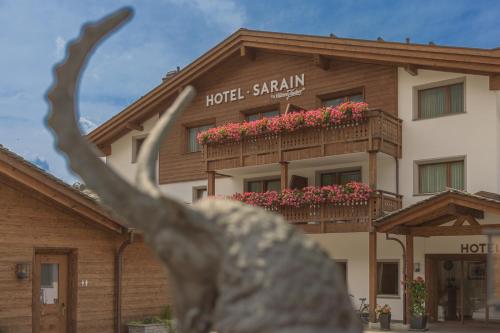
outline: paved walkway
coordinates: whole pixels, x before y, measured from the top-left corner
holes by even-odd
[[[435,332],[446,333],[459,333],[463,332],[472,333],[500,333],[500,323],[493,323],[471,322],[463,325],[459,323],[441,323],[429,324],[429,333]],[[394,325],[399,327],[397,329],[396,327],[390,332],[408,332],[408,329],[402,329],[400,325]],[[379,333],[382,331],[375,329],[367,329],[363,332],[368,333]]]

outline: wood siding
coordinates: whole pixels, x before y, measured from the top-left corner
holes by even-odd
[[[161,184],[207,178],[201,152],[186,153],[186,127],[214,123],[218,125],[230,122],[239,122],[243,120],[241,111],[272,105],[278,103],[283,114],[288,102],[309,110],[320,105],[320,96],[346,91],[361,90],[370,108],[377,108],[397,116],[397,68],[393,66],[336,61],[332,61],[327,71],[315,65],[312,57],[288,55],[258,51],[254,60],[236,54],[195,82],[198,94],[194,102],[178,121],[177,125],[161,147],[159,157],[159,180]],[[243,92],[250,90],[252,85],[301,73],[305,73],[305,89],[301,96],[294,97],[287,101],[283,99],[275,100],[268,95],[256,96],[246,95],[244,100],[209,107],[205,107],[206,95],[230,89],[241,88]],[[168,103],[166,102],[155,109],[159,112],[165,109]]]
[[[0,327],[8,332],[25,333],[32,332],[32,274],[28,280],[18,280],[15,275],[16,263],[25,262],[33,264],[35,249],[66,249],[75,254],[76,262],[76,326],[79,333],[110,333],[114,331],[114,264],[115,252],[125,237],[85,220],[72,212],[59,206],[10,180],[0,176]],[[167,282],[164,268],[153,256],[143,243],[129,245],[124,254],[123,277],[123,321],[159,314],[168,301],[167,294]],[[83,287],[79,284],[80,280],[88,280],[88,286]]]

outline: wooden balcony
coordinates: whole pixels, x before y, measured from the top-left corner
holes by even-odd
[[[281,214],[291,223],[301,228],[307,233],[323,233],[352,232],[369,231],[370,223],[372,220],[390,212],[400,209],[402,206],[402,196],[392,193],[378,190],[372,193],[370,198],[367,203],[351,205],[347,204],[343,205],[323,204],[316,207],[305,207],[301,208],[285,207],[280,208],[277,212]]]
[[[239,142],[216,144],[204,144],[203,153],[207,171],[213,171],[226,169],[277,163],[281,161],[290,161],[359,152],[382,152],[398,158],[402,155],[401,146],[402,141],[401,120],[393,115],[380,110],[368,110],[360,121],[327,128],[310,128],[288,133],[272,134],[267,134],[245,138]]]

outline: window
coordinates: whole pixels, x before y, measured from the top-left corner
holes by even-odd
[[[202,146],[198,143],[197,138],[197,136],[199,133],[207,130],[214,127],[214,124],[209,124],[211,125],[207,125],[195,127],[191,127],[187,128],[188,134],[188,146],[187,148],[188,152],[197,152],[201,151]]]
[[[345,102],[351,101],[354,102],[362,102],[364,101],[363,94],[361,93],[353,93],[355,94],[350,94],[338,96],[333,98],[325,99],[322,102],[324,106],[328,106],[333,107],[337,106]]]
[[[335,261],[337,265],[337,268],[339,271],[342,281],[344,281],[346,286],[347,286],[347,261],[339,260],[341,261],[336,260],[338,261]]]
[[[464,82],[430,88],[418,90],[418,119],[424,119],[438,117],[440,116],[461,113],[465,112],[464,107]]]
[[[142,136],[138,137],[133,137],[132,148],[132,163],[136,163],[140,150],[146,138],[146,136]]]
[[[278,116],[279,116],[280,113],[279,110],[270,110],[268,111],[255,113],[247,114],[245,116],[245,120],[247,121],[251,121],[258,120],[264,118],[272,118]]]
[[[465,180],[464,163],[463,159],[458,161],[454,161],[434,163],[420,164],[418,166],[418,186],[420,194],[440,192],[446,190],[446,188],[452,188],[460,190],[464,190],[465,186]]]
[[[255,180],[247,181],[246,184],[246,191],[249,192],[258,192],[275,191],[280,192],[281,190],[281,182],[279,178],[278,179],[272,178],[273,179]]]
[[[207,197],[207,187],[205,186],[195,186],[197,187],[193,187],[193,202],[195,202],[199,200]]]
[[[348,183],[353,181],[357,182],[361,182],[361,169],[352,169],[348,170],[343,170],[327,172],[322,172],[319,174],[320,182],[319,186],[336,185],[344,185]]]
[[[399,282],[400,284],[399,275],[399,261],[382,261],[377,263],[377,294],[383,296],[399,296]]]
[[[59,290],[58,286],[59,272],[59,265],[51,263],[41,263],[40,293],[41,303],[44,304],[58,304],[58,296]]]

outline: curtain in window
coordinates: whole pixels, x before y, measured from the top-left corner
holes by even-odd
[[[420,111],[420,118],[430,118],[438,116],[444,114],[446,109],[446,91],[445,87],[438,87],[440,88],[429,89],[420,91],[419,93],[420,101],[419,99]]]
[[[420,166],[420,193],[432,193],[437,192],[444,191],[447,183],[447,168],[446,164],[433,164],[429,165],[424,165]]]
[[[215,126],[213,125],[204,125],[206,126],[194,127],[189,129],[189,134],[188,132],[189,137],[188,148],[189,152],[194,152],[201,151],[201,144],[200,146],[197,140],[197,135],[201,132],[205,131]]]
[[[200,150],[199,143],[198,145],[197,138],[197,134],[199,133],[198,128],[190,128],[189,131],[189,148],[188,146],[189,152],[195,152]]]
[[[344,172],[340,173],[340,184],[343,185],[344,185],[350,182],[361,182],[361,174],[359,171],[356,171],[352,172]]]
[[[465,176],[464,175],[464,165],[463,161],[457,161],[459,162],[455,162],[451,163],[450,168],[451,175],[450,179],[451,179],[450,187],[454,188],[455,189],[462,190],[465,188],[464,183]]]
[[[450,110],[451,113],[457,113],[464,112],[464,100],[463,83],[459,83],[461,84],[457,84],[450,86],[450,94],[451,102],[450,100],[451,105]]]

